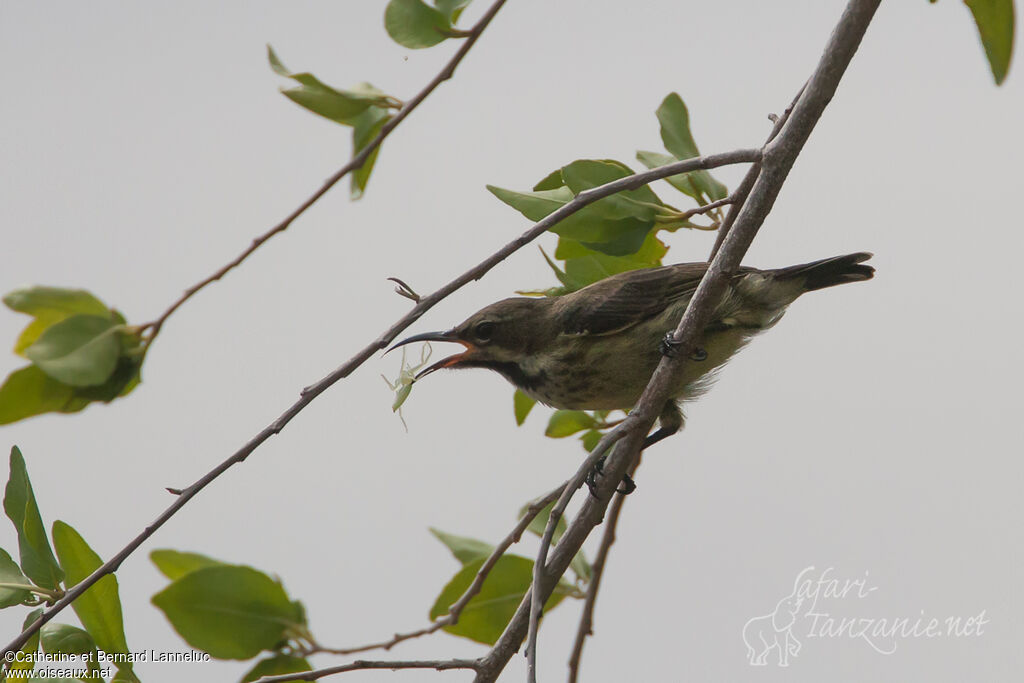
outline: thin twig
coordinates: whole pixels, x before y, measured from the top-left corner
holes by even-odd
[[[421,297],[406,283],[402,280],[396,277],[388,277],[386,279],[396,283],[395,292],[400,295],[411,300],[416,303],[420,302]]]
[[[568,481],[536,500],[527,507],[524,515],[506,537],[499,542],[491,554],[480,568],[471,584],[457,601],[450,606],[448,614],[426,627],[406,633],[397,633],[388,641],[350,648],[330,648],[314,643],[314,647],[308,654],[320,652],[338,655],[349,655],[377,649],[389,650],[403,641],[431,634],[447,626],[456,624],[462,612],[469,603],[480,591],[488,575],[510,546],[520,541],[522,535],[541,510],[560,496]]]
[[[357,670],[382,669],[398,670],[403,669],[434,669],[439,671],[457,669],[479,670],[478,660],[466,659],[450,659],[446,660],[402,660],[390,661],[358,660],[348,664],[302,672],[259,678],[256,683],[287,683],[291,681],[315,681],[328,676]]]
[[[598,551],[592,566],[592,571],[571,656],[568,663],[569,671],[568,683],[577,683],[579,667],[586,637],[593,634],[593,615],[609,551],[616,538],[616,530],[622,507],[626,499],[626,494],[618,492],[609,507],[604,530]],[[639,456],[626,473],[633,477],[641,461]]]
[[[726,205],[731,205],[735,203],[735,198],[733,194],[722,199],[691,209],[681,212],[680,214],[671,216],[672,221],[681,220],[686,220],[696,215],[702,215]],[[713,225],[707,229],[714,229]]]
[[[0,653],[0,661],[7,652],[16,652],[46,623],[71,603],[103,576],[113,573],[137,548],[151,536],[193,497],[232,466],[242,462],[266,440],[282,431],[291,420],[318,396],[334,384],[349,375],[376,352],[385,348],[395,337],[443,299],[470,282],[479,279],[510,255],[543,234],[559,221],[592,203],[623,190],[633,189],[670,175],[734,164],[754,162],[761,158],[761,150],[738,150],[731,152],[687,159],[630,176],[584,191],[537,223],[521,235],[469,270],[425,297],[380,336],[327,376],[302,390],[297,401],[222,463],[185,489],[163,513],[115,555],[67,592],[65,596],[44,612]]]
[[[833,95],[875,13],[881,0],[850,0],[829,40],[824,53],[804,91],[778,136],[765,147],[761,169],[731,230],[715,256],[688,305],[674,335],[680,342],[679,354],[661,360],[641,398],[624,423],[604,436],[596,447],[595,452],[612,439],[620,439],[604,464],[604,478],[598,483],[597,496],[588,496],[576,517],[563,534],[545,566],[535,572],[532,586],[490,652],[481,659],[475,683],[492,683],[530,631],[535,631],[534,617],[540,613],[536,606],[547,598],[591,532],[601,521],[610,501],[608,497],[637,457],[644,436],[650,429],[669,396],[699,333],[703,330],[731,275],[737,268],[777,197],[799,153]],[[535,641],[527,641],[530,675],[535,675]]]
[[[350,172],[361,168],[392,131],[442,83],[452,77],[456,68],[469,51],[500,9],[506,0],[496,0],[472,28],[459,37],[466,37],[465,41],[437,75],[418,93],[400,108],[394,117],[384,124],[378,134],[346,164],[326,180],[323,185],[283,220],[266,232],[254,239],[250,245],[234,259],[211,275],[189,288],[157,320],[140,326],[140,331],[150,330],[150,341],[157,336],[165,321],[182,305],[199,291],[221,278],[244,261],[256,250],[275,235],[284,231],[300,216]]]

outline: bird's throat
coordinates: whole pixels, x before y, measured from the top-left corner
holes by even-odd
[[[476,367],[489,369],[499,373],[519,389],[529,393],[533,393],[548,381],[547,373],[542,369],[532,372],[527,371],[518,362],[508,361],[467,359],[452,367]]]

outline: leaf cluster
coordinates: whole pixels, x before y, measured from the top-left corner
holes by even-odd
[[[306,671],[312,668],[305,656],[315,649],[315,642],[308,628],[305,610],[301,602],[291,599],[279,580],[248,566],[227,563],[196,553],[162,549],[151,552],[150,559],[171,583],[152,598],[153,604],[161,610],[174,628],[189,645],[218,659],[249,660],[268,652],[242,678],[243,682],[256,680],[263,676]]]
[[[102,565],[103,561],[72,526],[59,520],[54,522],[48,539],[23,456],[15,446],[10,453],[10,474],[6,485],[3,506],[17,533],[19,562],[15,562],[6,550],[0,549],[0,609],[19,605],[33,607],[24,620],[23,628],[27,628],[39,618],[45,606],[52,604]],[[31,655],[40,651],[48,655],[76,655],[89,672],[90,680],[98,680],[99,665],[98,650],[106,653],[117,669],[112,681],[137,682],[125,635],[117,578],[110,574],[100,579],[71,604],[82,626],[48,622],[21,648],[21,654],[8,663],[8,681],[12,671],[27,672],[35,668]]]
[[[551,231],[559,236],[553,259],[545,253],[544,257],[562,286],[519,293],[531,295],[555,296],[574,291],[617,273],[661,265],[669,247],[659,238],[659,231],[673,232],[681,228],[715,230],[722,217],[719,208],[711,208],[711,204],[728,198],[728,188],[706,171],[699,170],[665,178],[671,186],[693,201],[712,218],[711,224],[698,224],[689,219],[695,210],[681,211],[665,203],[647,186],[619,193],[593,203],[554,226]],[[585,190],[635,174],[626,164],[615,160],[578,159],[547,175],[528,192],[517,192],[488,185],[493,194],[531,220],[538,221]],[[646,166],[652,168],[699,156],[700,152],[692,134],[688,109],[678,93],[669,93],[655,111],[666,152],[638,151],[635,157]],[[550,417],[544,434],[555,439],[581,433],[580,442],[588,452],[594,448],[604,432],[618,422],[608,420],[609,411],[555,410]],[[537,401],[516,389],[513,400],[514,416],[521,426]],[[554,260],[563,261],[561,268]]]
[[[442,628],[449,633],[492,646],[503,632],[531,585],[534,568],[534,559],[506,553],[501,556],[489,571],[480,591],[461,610],[457,622]],[[461,567],[445,586],[437,597],[429,613],[431,620],[440,619],[448,615],[451,608],[468,590],[483,566],[495,549],[493,545],[480,540],[452,534],[431,527],[430,532],[448,548]],[[575,576],[574,582],[561,578],[544,608],[546,613],[557,606],[566,597],[583,598],[586,587],[592,576],[592,566],[581,550],[572,561],[571,568]],[[527,529],[539,537],[543,536],[553,504],[549,503],[533,518]],[[551,544],[556,544],[566,529],[565,519],[560,517]],[[524,518],[533,502],[524,505],[519,512],[519,519]]]
[[[12,310],[29,315],[32,319],[15,341],[14,352],[32,362],[11,373],[0,388],[0,425],[47,412],[74,413],[95,401],[109,402],[130,392],[138,385],[146,346],[139,329],[128,326],[124,317],[87,291],[37,286],[12,292],[3,297],[4,304]]]

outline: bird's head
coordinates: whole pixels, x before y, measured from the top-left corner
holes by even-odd
[[[540,332],[544,321],[543,308],[547,299],[509,298],[487,306],[450,330],[441,332],[429,332],[411,336],[394,344],[388,351],[413,342],[455,342],[464,346],[466,351],[444,358],[416,374],[417,380],[437,370],[446,368],[485,367],[507,374],[528,354],[541,337]]]

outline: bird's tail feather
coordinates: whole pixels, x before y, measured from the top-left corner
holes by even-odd
[[[872,253],[864,252],[859,252],[780,269],[773,271],[774,278],[781,280],[787,280],[799,277],[805,278],[803,287],[806,292],[846,283],[868,280],[874,276],[874,267],[862,263],[872,257]]]

